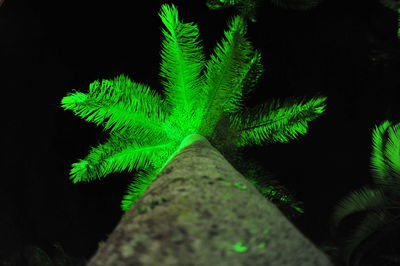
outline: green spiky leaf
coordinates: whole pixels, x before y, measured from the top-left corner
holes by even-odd
[[[334,213],[332,217],[332,222],[333,226],[338,227],[340,222],[349,215],[359,212],[366,212],[371,210],[375,210],[381,208],[386,203],[386,198],[382,190],[377,189],[365,188],[360,189],[352,192],[338,203],[335,208]]]
[[[302,101],[294,102],[289,100],[281,104],[277,101],[273,100],[268,104],[261,104],[241,115],[237,114],[232,116],[232,125],[240,129],[241,133],[237,145],[240,147],[248,145],[262,145],[266,143],[280,142],[285,143],[290,140],[297,139],[299,135],[303,135],[307,133],[308,123],[316,118],[325,111],[325,106],[326,97],[316,97],[304,103]]]
[[[382,182],[381,180],[385,178],[388,174],[388,167],[385,161],[384,150],[384,137],[385,133],[392,123],[389,121],[383,121],[379,126],[375,127],[372,133],[372,143],[371,164],[370,162],[372,173],[376,178],[378,183]]]

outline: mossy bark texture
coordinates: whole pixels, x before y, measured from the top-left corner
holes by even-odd
[[[308,239],[284,216],[276,206],[265,198],[236,170],[226,160],[206,139],[198,135],[192,135],[184,148],[171,159],[145,193],[123,217],[104,245],[100,247],[87,266],[162,266],[166,265],[221,266],[240,266],[244,265],[281,266],[289,265],[298,266],[333,266],[327,256]]]

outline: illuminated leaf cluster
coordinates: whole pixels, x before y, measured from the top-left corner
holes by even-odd
[[[238,15],[232,19],[222,41],[218,43],[209,59],[205,59],[197,25],[179,21],[176,6],[164,4],[161,8],[159,15],[165,27],[162,31],[164,38],[162,43],[160,76],[165,95],[160,95],[145,85],[133,81],[124,74],[110,80],[95,81],[90,84],[88,93],[74,91],[62,99],[61,104],[64,109],[71,110],[86,121],[101,125],[110,133],[109,140],[92,148],[87,156],[72,165],[70,177],[74,183],[101,178],[113,172],[140,170],[130,184],[122,202],[122,208],[125,212],[139,199],[166,164],[181,147],[182,142],[188,135],[199,134],[205,137],[225,155],[234,155],[238,148],[253,144],[258,145],[275,142],[286,142],[307,133],[307,123],[318,117],[324,110],[326,97],[317,97],[308,101],[282,104],[274,103],[257,106],[254,110],[262,113],[256,114],[244,108],[243,97],[252,90],[263,71],[260,52],[254,50],[251,44],[245,39],[246,27],[245,20]]]
[[[356,249],[364,243],[362,242],[375,241],[388,237],[394,232],[393,229],[398,231],[400,224],[400,128],[400,123],[395,125],[389,121],[384,121],[380,125],[375,127],[372,133],[372,144],[371,161],[370,163],[374,186],[372,187],[364,187],[352,192],[338,203],[335,208],[332,218],[332,227],[337,230],[342,222],[345,218],[355,214],[364,214],[364,218],[361,221],[352,231],[346,239],[341,251],[340,255],[347,265],[358,265],[362,256],[367,254],[360,254]],[[371,238],[369,237],[379,235],[379,237]]]

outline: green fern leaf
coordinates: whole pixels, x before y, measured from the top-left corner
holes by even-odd
[[[207,61],[206,70],[206,84],[204,94],[207,95],[202,126],[200,130],[201,135],[210,136],[221,116],[224,112],[229,113],[233,113],[239,110],[243,107],[242,101],[242,90],[239,85],[244,79],[253,55],[251,45],[244,37],[246,30],[244,21],[240,17],[236,17],[230,22],[229,30],[225,32],[225,37],[220,44],[218,43],[211,58]]]
[[[247,65],[243,70],[242,75],[239,79],[240,85],[241,83],[244,90],[243,93],[247,95],[251,92],[258,82],[260,77],[261,77],[265,70],[261,62],[261,54],[259,51],[255,51],[255,52],[251,59]]]
[[[162,29],[162,32],[165,37],[162,43],[161,55],[162,59],[160,76],[166,80],[161,80],[166,92],[166,101],[172,108],[170,119],[175,121],[182,129],[188,128],[188,134],[194,133],[199,126],[200,118],[201,113],[195,111],[199,102],[199,98],[202,97],[201,91],[204,84],[204,79],[201,73],[204,66],[204,56],[202,52],[203,48],[199,40],[199,31],[197,25],[190,23],[183,23],[178,21],[178,12],[176,8],[163,5],[159,14],[160,17],[165,26],[166,30]],[[200,102],[205,102],[204,96]],[[198,122],[194,125],[192,122]],[[197,117],[192,116],[197,115]]]
[[[121,207],[123,211],[127,211],[131,209],[132,205],[146,192],[150,185],[156,178],[158,174],[161,169],[159,168],[150,167],[138,173],[137,173],[131,183],[128,187],[126,193],[123,197],[122,204],[121,202]]]
[[[388,138],[385,149],[384,154],[385,152],[385,157],[387,164],[389,167],[391,172],[391,176],[395,176],[400,177],[400,124],[397,124],[390,127],[389,126],[388,133]]]
[[[107,142],[92,148],[87,156],[76,163],[72,163],[72,168],[70,172],[70,177],[73,183],[101,178],[113,172],[121,172],[124,170],[132,171],[133,168],[145,168],[149,167],[151,163],[157,165],[161,164],[160,157],[167,150],[172,146],[172,142],[159,142],[163,144],[150,143],[146,140],[150,139],[143,134],[142,137],[125,134],[111,134]],[[141,144],[137,143],[138,139],[141,139]],[[138,135],[140,132],[136,132]]]
[[[112,80],[95,81],[90,84],[90,88],[87,94],[79,92],[70,93],[62,99],[61,104],[65,110],[71,110],[77,115],[89,122],[93,122],[97,125],[103,124],[104,128],[112,131],[119,130],[125,130],[126,128],[138,126],[144,128],[152,128],[154,132],[160,130],[160,125],[157,121],[165,121],[166,106],[159,95],[144,85],[132,82],[128,77],[122,75]]]
[[[390,121],[384,121],[372,131],[372,145],[371,160],[370,164],[372,173],[377,184],[383,183],[385,178],[388,174],[388,166],[385,161],[384,150],[384,136],[388,129],[392,124]]]
[[[232,126],[237,128],[240,127],[241,134],[237,144],[240,147],[253,144],[258,145],[262,145],[267,142],[281,142],[285,143],[292,139],[296,139],[299,135],[303,135],[307,133],[308,126],[308,122],[313,120],[324,112],[326,97],[316,97],[305,103],[289,100],[281,104],[277,101],[273,100],[268,104],[261,104],[243,114],[236,114],[232,116]]]
[[[338,203],[335,208],[332,218],[332,224],[334,227],[338,227],[340,222],[349,215],[359,212],[366,212],[371,210],[375,210],[383,207],[386,202],[386,198],[383,191],[379,189],[363,188],[352,192]]]

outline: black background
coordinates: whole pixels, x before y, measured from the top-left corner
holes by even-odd
[[[208,55],[227,28],[227,21],[235,12],[234,8],[209,10],[203,0],[147,1],[50,1],[6,0],[0,8],[1,116],[1,150],[4,157],[1,161],[0,194],[1,213],[0,220],[0,250],[2,255],[21,250],[28,245],[45,246],[57,240],[71,256],[89,258],[96,251],[98,241],[106,239],[121,218],[120,201],[132,174],[112,174],[101,180],[85,184],[72,184],[68,178],[70,165],[86,155],[90,147],[107,137],[101,128],[87,122],[60,108],[60,99],[73,89],[85,91],[91,81],[127,74],[135,81],[144,83],[161,93],[162,89],[159,80],[161,33],[162,22],[157,15],[162,3],[173,3],[178,6],[179,16],[186,22],[194,22],[199,25],[201,37]],[[291,11],[276,7],[266,1],[260,6],[258,21],[248,25],[248,37],[262,53],[265,72],[256,90],[246,103],[250,107],[272,98],[284,98],[290,96],[312,96],[319,92],[328,97],[327,112],[310,124],[309,133],[290,143],[249,148],[249,157],[260,162],[305,203],[305,214],[295,221],[301,231],[317,244],[327,238],[328,220],[334,204],[349,192],[371,182],[369,167],[372,128],[385,119],[400,122],[398,99],[399,95],[399,43],[396,36],[397,14],[376,1],[356,0],[325,0],[320,6],[308,11]]]

